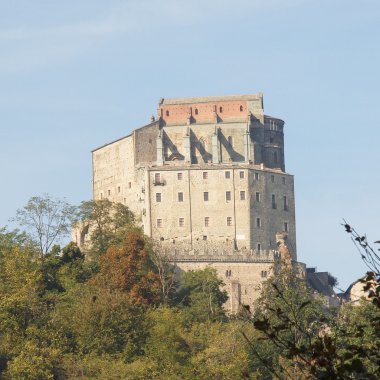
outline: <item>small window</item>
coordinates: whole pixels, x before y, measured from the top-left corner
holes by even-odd
[[[263,278],[267,278],[268,272],[266,271],[261,271],[261,277]]]
[[[233,147],[233,140],[232,136],[228,136],[227,140],[228,142],[229,147]]]
[[[274,152],[274,163],[277,164],[278,162],[278,156],[277,152]]]
[[[178,202],[183,202],[184,198],[183,196],[183,192],[178,192]]]
[[[256,226],[257,228],[261,228],[261,219],[260,218],[256,218]]]
[[[101,191],[100,195],[100,199],[103,199],[103,193]]]
[[[226,201],[231,201],[231,191],[226,191],[225,197],[226,199]]]
[[[131,186],[131,182],[128,182],[128,187],[130,190]]]
[[[230,270],[226,270],[225,275],[227,277],[231,277],[232,275],[232,271]]]
[[[206,241],[207,241],[207,236],[205,235],[203,235],[203,240]]]
[[[179,227],[184,227],[184,218],[179,218]]]
[[[273,193],[272,195],[272,209],[276,209],[277,208],[275,195]]]
[[[108,190],[108,196],[112,195],[111,194],[111,190]]]
[[[261,251],[261,245],[259,242],[257,245],[257,251]]]
[[[203,172],[203,179],[208,179],[208,172]]]
[[[274,175],[271,175],[271,181],[273,184],[275,179]]]
[[[118,187],[118,193],[122,192],[121,191],[121,187],[119,185]]]
[[[178,180],[182,180],[183,178],[183,173],[181,172],[179,173],[177,173],[177,178]]]
[[[167,118],[169,115],[169,111],[167,109],[166,114]]]
[[[245,175],[244,171],[240,171],[239,173],[239,177],[240,179],[244,179]]]
[[[161,178],[160,173],[155,173],[154,180],[155,178],[155,183],[159,183],[161,182]]]
[[[198,115],[198,109],[196,107],[194,113],[195,111],[195,115]]]
[[[232,226],[232,217],[227,217],[227,226]]]
[[[240,200],[244,201],[246,198],[245,191],[240,191]]]
[[[289,232],[288,223],[289,222],[285,222],[284,225],[284,232]]]
[[[156,193],[156,202],[161,202],[162,197],[161,199],[161,193]]]
[[[222,113],[223,111],[223,107],[219,107],[219,112]]]
[[[156,223],[157,222],[157,223],[156,226],[157,224],[157,228],[162,228],[162,219],[157,219]]]
[[[204,225],[205,227],[209,227],[210,218],[209,217],[205,217],[204,220]]]
[[[230,179],[231,175],[230,171],[226,171],[225,173],[225,177],[226,179]]]
[[[256,192],[255,196],[256,202],[260,202],[260,193],[258,192]]]
[[[254,175],[255,180],[259,180],[259,173],[255,172]]]
[[[287,198],[286,196],[283,196],[283,207],[285,211],[288,211],[288,207]]]
[[[207,192],[202,193],[204,194],[204,201],[209,201],[209,193]]]
[[[282,177],[282,184],[285,185],[286,183],[286,178],[284,177]]]
[[[244,111],[243,110],[243,106],[241,104],[240,106],[240,112]]]

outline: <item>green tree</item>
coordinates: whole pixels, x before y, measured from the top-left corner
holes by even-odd
[[[134,215],[128,208],[128,207],[120,203],[114,203],[106,199],[104,200],[94,200],[82,202],[79,208],[79,217],[81,228],[85,228],[88,232],[90,237],[89,245],[86,250],[94,257],[97,257],[106,252],[109,247],[118,243],[122,240],[128,230],[134,223]]]
[[[194,322],[194,321],[203,322],[209,320],[222,320],[225,316],[225,312],[222,305],[228,300],[227,292],[221,289],[223,283],[217,276],[216,270],[210,267],[207,267],[202,270],[190,271],[182,273],[180,281],[180,288],[177,296],[179,304],[184,306],[189,321]]]

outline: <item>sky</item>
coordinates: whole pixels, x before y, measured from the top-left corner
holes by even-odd
[[[73,1],[35,0],[0,1],[0,226],[13,226],[9,221],[31,196],[47,193],[76,205],[91,198],[91,150],[120,137],[149,122],[151,114],[155,114],[159,98],[239,94],[264,92],[265,113],[285,120],[285,147],[286,171],[295,175],[298,260],[333,274],[343,289],[366,272],[366,268],[341,224],[344,217],[361,233],[366,233],[370,242],[380,239],[378,224],[380,209],[379,195],[380,85],[380,2],[376,0],[189,0],[77,0]]]

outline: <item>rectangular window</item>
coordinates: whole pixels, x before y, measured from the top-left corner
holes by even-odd
[[[286,196],[283,196],[283,206],[285,211],[288,211],[288,207],[287,198]]]
[[[121,187],[119,185],[118,187],[118,193],[122,192],[121,191]]]
[[[162,228],[162,219],[157,219],[156,224],[157,228]]]
[[[209,201],[209,193],[207,192],[202,193],[204,194],[204,201]]]
[[[161,182],[161,178],[160,173],[155,173],[154,180],[155,183],[159,183]]]
[[[240,179],[244,179],[244,171],[240,171],[239,173],[239,177]]]
[[[156,202],[161,202],[161,193],[156,193]]]
[[[210,218],[209,217],[205,217],[204,219],[204,223],[205,227],[209,227]]]
[[[226,179],[230,179],[230,175],[231,175],[230,171],[226,171],[225,173],[225,177]]]
[[[274,183],[274,179],[275,179],[274,175],[271,175],[271,182]]]
[[[227,226],[232,226],[232,217],[227,217]]]
[[[267,278],[268,272],[266,271],[261,271],[261,277],[263,278]]]
[[[240,200],[244,201],[246,199],[245,192],[246,191],[240,191]]]
[[[256,192],[255,195],[256,202],[260,202],[260,193],[258,192]]]
[[[183,196],[183,192],[178,192],[178,202],[183,202],[184,197]]]
[[[259,173],[255,172],[254,175],[255,180],[259,180]]]
[[[256,226],[257,228],[261,228],[261,219],[260,218],[256,218]]]
[[[100,199],[103,199],[103,193],[100,193]]]
[[[261,251],[261,245],[259,242],[257,245],[257,251]]]
[[[225,194],[226,200],[227,201],[231,201],[231,191],[226,191],[226,196]]]
[[[130,190],[131,186],[131,182],[128,182],[128,187]]]
[[[288,222],[285,222],[284,225],[284,231],[287,232],[289,231],[288,226]]]
[[[181,173],[177,173],[177,178],[178,180],[182,180],[183,178],[183,173],[179,172]]]
[[[108,196],[112,195],[111,194],[111,190],[108,190]]]
[[[285,186],[286,182],[286,178],[284,177],[282,177],[282,184],[284,184]]]
[[[179,218],[179,227],[184,227],[184,218]]]
[[[203,240],[206,241],[207,241],[207,236],[205,235],[203,235]]]
[[[276,209],[277,208],[275,196],[276,195],[272,194],[272,209]]]
[[[203,179],[208,179],[208,172],[203,172]]]

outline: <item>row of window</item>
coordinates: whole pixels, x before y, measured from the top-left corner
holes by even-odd
[[[154,181],[157,185],[158,184],[162,183],[161,178],[161,173],[155,173]],[[231,171],[225,171],[225,178],[230,180],[231,176]],[[245,172],[243,171],[239,171],[239,176],[240,180],[245,178]],[[183,175],[182,171],[177,173],[177,177],[178,181],[183,179]],[[203,179],[208,179],[208,172],[204,171],[202,174]],[[259,180],[259,173],[255,172],[254,176],[255,180]],[[271,174],[271,182],[274,183],[275,181],[275,176]],[[282,184],[286,184],[286,178],[282,176]],[[117,186],[117,193],[121,193],[121,186]],[[111,189],[107,189],[107,195],[111,197]],[[132,183],[128,181],[128,188],[131,189],[132,185]],[[103,192],[100,193],[100,198],[103,199]]]
[[[156,183],[160,183],[161,181],[161,173],[155,173],[154,182]],[[225,171],[225,178],[230,180],[231,176],[231,171]],[[239,171],[239,178],[244,180],[245,176],[245,172],[243,171]],[[177,177],[178,181],[183,179],[183,175],[182,171],[177,173]],[[208,173],[209,172],[206,171],[202,172],[202,178],[204,179],[208,179]],[[254,178],[255,180],[259,180],[260,176],[258,172],[254,172]],[[282,184],[286,185],[286,177],[282,177]],[[274,183],[275,181],[275,176],[271,174],[271,182]]]
[[[288,201],[286,196],[282,196],[282,202],[283,210],[288,211],[289,207],[288,206]],[[225,194],[225,199],[227,202],[232,200],[232,192],[230,191],[226,191]],[[277,209],[276,197],[273,193],[272,196],[272,207],[273,209]],[[246,193],[245,191],[241,191],[239,192],[240,200],[242,201],[246,200]],[[155,193],[156,201],[158,203],[162,202],[162,193]],[[178,192],[178,202],[184,202],[184,193],[182,192]],[[209,192],[203,192],[203,199],[205,202],[209,201]],[[260,192],[256,192],[255,194],[255,198],[256,202],[260,202]]]
[[[199,111],[196,107],[193,114],[198,115],[199,113]],[[168,118],[170,115],[170,114],[169,110],[166,110],[165,114]],[[242,105],[241,104],[239,108],[240,112],[243,112],[244,109]],[[223,113],[223,108],[221,105],[219,108],[219,113]]]
[[[159,217],[156,221],[156,227],[159,228],[163,228],[163,220]],[[185,218],[182,217],[178,219],[178,226],[180,227],[184,227],[185,225]],[[204,227],[210,227],[210,217],[204,217]],[[233,221],[232,217],[227,217],[226,220],[226,226],[233,226]],[[256,218],[256,226],[259,230],[262,226],[261,218]],[[289,232],[289,227],[288,222],[284,222],[284,232]],[[260,243],[258,246],[258,250],[262,249],[261,248]]]

